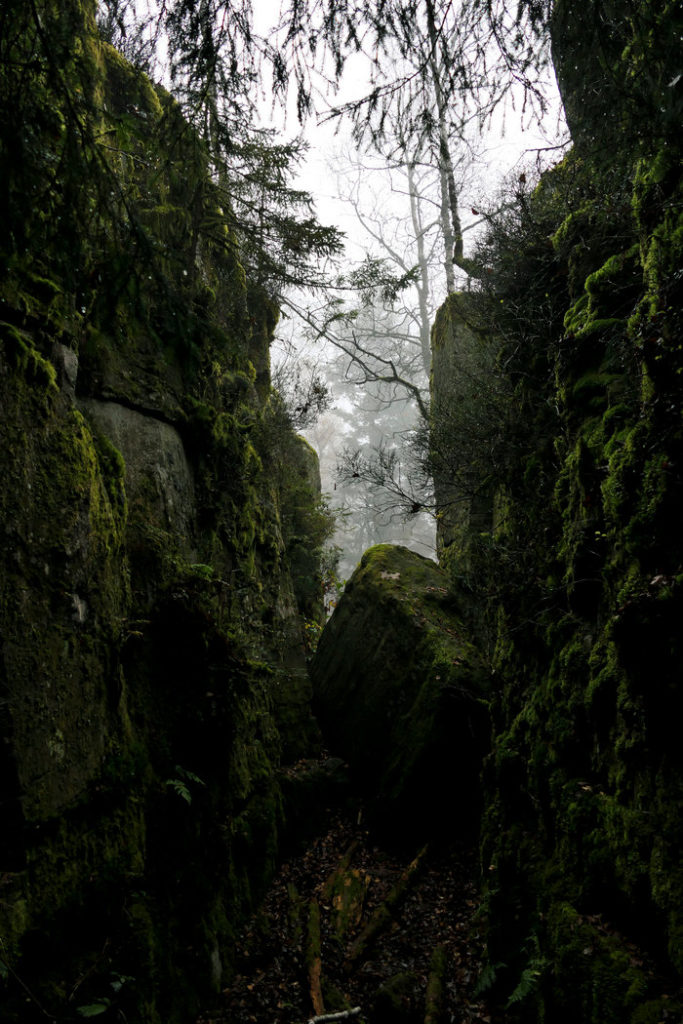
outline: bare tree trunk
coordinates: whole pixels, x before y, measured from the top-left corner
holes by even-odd
[[[446,106],[443,94],[438,53],[438,41],[433,0],[426,0],[428,44],[429,48],[429,65],[431,72],[437,111],[439,134],[439,145],[438,160],[441,190],[441,216],[446,254],[445,265],[448,293],[455,291],[455,282],[453,263],[463,259],[463,244],[461,224],[458,209],[458,199],[453,164],[449,148],[446,113]]]
[[[455,240],[452,229],[449,214],[447,179],[445,167],[440,159],[439,164],[439,171],[441,190],[441,222],[444,241],[445,253],[444,267],[448,294],[455,292],[455,277],[453,269],[453,255],[455,251]]]
[[[429,376],[431,365],[431,354],[429,300],[430,291],[429,270],[425,249],[424,238],[425,229],[422,220],[418,198],[417,184],[415,180],[415,164],[409,159],[406,164],[412,225],[416,242],[416,252],[420,278],[416,285],[418,296],[420,342],[423,366]]]

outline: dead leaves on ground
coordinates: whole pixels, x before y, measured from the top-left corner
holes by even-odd
[[[415,977],[428,1020],[450,1024],[487,1024],[490,1019],[484,1003],[473,995],[481,965],[482,949],[476,925],[477,900],[472,857],[465,851],[421,851],[417,857],[384,850],[375,845],[367,832],[339,818],[327,832],[282,866],[260,911],[246,931],[238,953],[237,972],[220,1005],[202,1024],[302,1024],[314,1015],[361,1005],[366,1020],[380,987],[401,974]]]

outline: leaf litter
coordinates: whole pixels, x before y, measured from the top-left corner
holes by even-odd
[[[492,1015],[483,998],[474,993],[485,959],[478,912],[476,851],[460,846],[409,851],[385,848],[359,822],[341,813],[330,820],[327,830],[283,862],[257,914],[251,919],[238,946],[235,974],[217,1006],[199,1018],[196,1024],[304,1024],[320,1013],[333,1013],[361,1006],[357,1021],[392,1020],[403,1022],[437,1020],[445,1024],[490,1024]],[[438,962],[441,977],[434,978],[434,964]],[[436,991],[436,1010],[428,1005]],[[382,1007],[389,1005],[389,1016],[382,1016]]]

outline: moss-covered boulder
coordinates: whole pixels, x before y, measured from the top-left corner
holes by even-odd
[[[487,743],[489,673],[467,633],[447,589],[447,577],[433,562],[403,547],[380,545],[368,550],[354,573],[323,634],[311,666],[316,707],[325,737],[332,751],[348,759],[356,780],[374,799],[375,811],[384,824],[401,829],[460,832],[471,828],[476,807],[481,759]]]

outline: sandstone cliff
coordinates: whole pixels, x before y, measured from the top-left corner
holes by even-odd
[[[23,120],[8,124],[3,135],[3,268],[0,281],[2,453],[0,500],[0,731],[2,827],[0,831],[2,1019],[10,1022],[108,1011],[147,1023],[187,1019],[200,1000],[221,987],[236,932],[270,875],[284,818],[276,772],[281,761],[313,750],[318,736],[310,711],[303,620],[320,620],[319,553],[328,528],[311,451],[294,434],[270,389],[268,347],[278,315],[264,291],[249,286],[239,261],[230,212],[221,208],[202,147],[172,101],[98,38],[90,3],[46,9],[46,16],[64,19],[58,75],[36,61],[23,69]],[[65,122],[75,115],[84,146],[72,153]],[[4,96],[14,88],[9,64],[3,71]],[[29,34],[16,36],[16,49],[32,47]],[[82,112],[64,106],[87,93]]]

